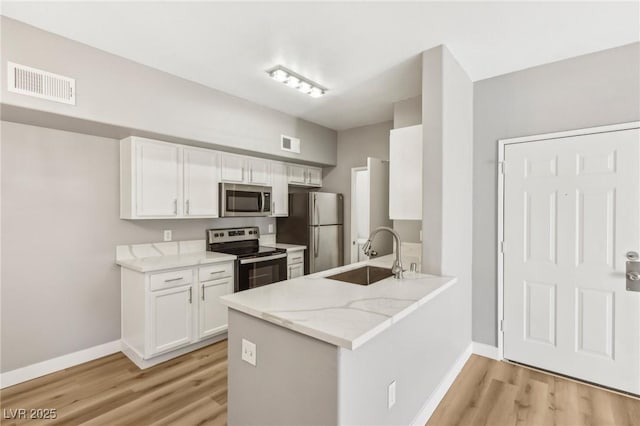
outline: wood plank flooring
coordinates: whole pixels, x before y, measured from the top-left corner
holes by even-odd
[[[223,341],[146,370],[140,370],[121,353],[116,354],[8,388],[0,391],[1,425],[25,424],[114,425],[226,425],[227,391],[227,342]],[[640,400],[631,398],[515,365],[473,355],[469,360],[428,423],[428,426],[462,425],[517,426],[640,426]],[[6,419],[8,409],[54,408],[58,411],[56,420]]]
[[[640,400],[563,378],[509,363],[497,361],[475,355],[472,355],[430,419],[426,426],[482,425],[495,426],[640,426]]]
[[[2,425],[24,424],[117,425],[146,425],[151,424],[198,425],[203,424],[226,425],[227,389],[227,341],[225,340],[145,370],[141,370],[121,353],[109,356],[4,389],[0,393],[0,405],[2,409]],[[8,409],[56,408],[58,419],[37,421],[22,419],[13,420],[5,419]]]

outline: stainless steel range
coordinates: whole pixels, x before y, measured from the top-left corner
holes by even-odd
[[[287,279],[287,257],[286,250],[263,246],[259,246],[259,227],[244,227],[242,228],[218,229],[210,229],[206,231],[207,250],[235,255],[239,258],[236,261],[236,269],[235,292],[270,284]]]

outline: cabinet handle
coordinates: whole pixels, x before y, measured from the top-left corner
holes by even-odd
[[[293,258],[293,256],[291,259],[293,261],[302,259],[300,258],[302,257],[297,257]]]
[[[202,284],[201,289],[201,298],[204,302],[205,298],[205,295],[204,284]]]
[[[163,281],[166,283],[178,281],[184,279],[181,277],[176,277],[178,278],[166,279]]]
[[[272,201],[272,210],[271,212],[273,216],[275,213],[275,201],[276,200]]]
[[[189,302],[191,305],[192,301],[192,287],[189,287]]]
[[[186,200],[186,214],[189,215],[190,213],[190,201],[188,200]]]
[[[177,214],[177,199],[174,199],[174,214]]]
[[[216,271],[210,272],[211,275],[223,273],[225,271],[223,270],[219,270],[221,271]]]

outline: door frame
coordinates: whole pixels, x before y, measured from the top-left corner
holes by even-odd
[[[353,227],[355,218],[355,223],[357,223],[357,218],[355,212],[353,208],[354,202],[354,196],[356,192],[356,176],[357,172],[368,171],[368,166],[352,167],[351,169],[350,196],[350,239],[349,264],[354,263],[353,257],[354,255],[354,246],[353,242],[356,240],[357,232],[355,232],[356,227]],[[357,256],[357,248],[356,249],[356,258]],[[357,243],[354,245],[357,247]]]
[[[503,139],[498,139],[498,147],[497,180],[498,192],[497,203],[498,211],[497,244],[496,250],[497,258],[498,307],[497,318],[498,354],[499,361],[504,359],[504,334],[503,330],[504,314],[504,255],[503,251],[504,233],[504,185],[505,181],[504,166],[505,149],[507,145],[521,143],[527,143],[534,142],[600,133],[605,133],[640,128],[640,121],[630,122],[558,132]]]

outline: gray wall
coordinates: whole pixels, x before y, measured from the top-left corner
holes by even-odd
[[[629,45],[540,66],[477,82],[474,86],[474,135],[473,274],[473,341],[497,346],[497,268],[496,264],[497,226],[497,139],[508,138],[640,120],[640,42]]]
[[[331,169],[325,169],[324,173],[322,190],[326,192],[335,192],[344,194],[344,248],[345,260],[348,264],[350,258],[351,232],[350,222],[351,212],[351,168],[367,166],[367,157],[373,157],[383,160],[389,160],[389,132],[392,127],[392,121],[386,122],[346,130],[338,132],[338,145],[337,149],[338,165]]]
[[[129,134],[147,135],[146,131],[167,140],[179,139],[236,148],[244,151],[265,154],[324,165],[336,165],[336,131],[171,75],[68,39],[35,28],[3,16],[1,20],[1,70],[7,70],[7,60],[71,77],[76,78],[77,106],[72,106],[8,92],[6,85],[2,84],[3,115],[11,113],[11,120],[68,130],[82,126],[67,117],[90,122],[85,128],[97,131],[113,130],[113,134],[89,133],[116,138],[123,137],[119,128],[130,129]],[[298,137],[302,139],[300,155],[280,151],[280,134]],[[53,117],[35,113],[34,111],[60,115]],[[14,106],[11,112],[6,106]]]
[[[257,224],[266,233],[268,223],[275,224],[275,218],[242,218],[128,221],[119,219],[119,144],[116,140],[13,123],[1,122],[1,171],[2,211],[1,260],[2,266],[1,331],[2,339],[0,371],[4,372],[104,343],[120,339],[120,269],[115,263],[115,245],[162,241],[162,229],[173,229],[173,240],[204,239],[205,228]]]
[[[422,96],[417,96],[394,103],[393,108],[394,116],[393,125],[393,129],[422,124]],[[420,243],[420,231],[422,227],[422,222],[417,220],[393,220],[393,228],[399,233],[403,242]]]
[[[472,255],[472,189],[473,133],[473,85],[463,69],[445,46],[440,46],[424,52],[422,65],[423,163],[423,218],[422,271],[428,273],[456,276],[459,283],[453,291],[456,302],[448,307],[452,313],[451,320],[445,323],[448,331],[462,342],[471,343],[471,319],[472,266],[469,261]]]

